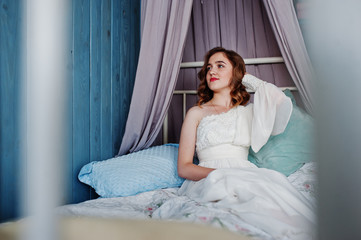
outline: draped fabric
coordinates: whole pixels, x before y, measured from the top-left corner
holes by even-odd
[[[307,111],[312,114],[314,107],[311,93],[312,85],[312,66],[305,46],[304,41],[296,15],[292,0],[262,0],[267,11],[268,17],[274,32],[283,57],[288,70],[295,84],[298,89],[303,103]]]
[[[143,0],[142,5],[142,36],[140,52],[134,88],[127,122],[125,131],[118,155],[136,151],[150,146],[156,137],[162,125],[163,120],[168,109],[179,71],[181,61],[191,13],[193,0],[174,1],[168,0]]]
[[[178,95],[172,98],[173,89],[190,90],[197,89],[198,84],[197,75],[198,69],[183,69],[179,70],[180,62],[202,61],[206,52],[213,47],[220,46],[236,51],[244,58],[275,57],[282,56],[286,62],[281,64],[247,65],[247,72],[280,87],[297,85],[303,103],[308,112],[312,113],[311,84],[311,67],[293,5],[292,0],[194,0],[180,1],[162,0],[156,1],[142,0],[142,41],[136,78],[128,119],[119,154],[136,151],[154,144],[160,144],[162,140],[157,135],[161,128],[164,117],[168,109],[169,124],[168,128],[169,142],[179,142],[182,119],[182,97]],[[187,109],[196,103],[196,97],[192,96],[187,99]]]
[[[244,58],[277,57],[282,56],[271,26],[265,9],[261,0],[194,0],[192,14],[183,56],[183,62],[202,61],[205,53],[213,47],[219,46],[236,51]],[[294,86],[291,76],[290,76],[284,63],[277,64],[247,65],[247,72],[256,76],[279,87]],[[174,95],[169,111],[169,142],[179,142],[180,130],[182,122],[182,96]],[[179,75],[177,82],[176,89],[183,90],[192,90],[197,89],[199,82],[197,78],[198,69],[181,69]],[[196,103],[196,96],[191,96],[187,98],[187,109]]]

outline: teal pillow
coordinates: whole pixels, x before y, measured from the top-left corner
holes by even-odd
[[[177,169],[178,144],[164,144],[166,145],[155,146],[136,152],[102,161],[94,161],[83,166],[78,176],[80,181],[92,187],[102,197],[118,197],[135,195],[142,192],[165,188],[179,187],[183,183],[184,179],[178,176]]]
[[[280,172],[287,176],[288,176],[304,165],[304,164],[313,160],[314,152],[313,148],[314,146],[314,121],[310,115],[296,105],[294,97],[290,91],[286,90],[284,93],[291,98],[293,105],[293,110],[288,125],[283,133],[275,136],[271,136],[266,144],[256,154],[250,147],[249,156],[249,160],[260,168],[266,168],[275,170]]]

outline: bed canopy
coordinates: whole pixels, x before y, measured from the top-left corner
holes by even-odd
[[[195,80],[196,69],[185,69],[179,74],[180,66],[182,61],[201,61],[205,53],[210,49],[216,46],[220,46],[237,51],[242,57],[247,58],[283,56],[285,64],[279,64],[252,66],[247,67],[247,71],[279,86],[287,84],[290,77],[298,89],[302,102],[309,113],[313,113],[313,102],[311,98],[311,85],[312,69],[296,15],[292,0],[260,0],[254,1],[240,0],[196,0],[174,1],[167,0],[157,1],[142,0],[142,38],[134,89],[125,131],[118,155],[136,151],[149,147],[157,137],[171,102],[174,89],[179,86],[184,89],[189,88],[196,89],[198,84]]]

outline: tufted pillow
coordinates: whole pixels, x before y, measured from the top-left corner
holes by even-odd
[[[147,191],[164,188],[178,187],[183,183],[184,179],[179,177],[177,173],[177,166],[178,144],[168,144],[152,147],[136,152],[102,161],[94,161],[82,167],[78,176],[80,181],[91,186],[102,197],[113,197],[128,196]]]
[[[293,105],[293,110],[288,125],[283,133],[275,136],[271,136],[266,144],[256,153],[250,148],[249,157],[250,161],[258,166],[258,167],[272,169],[280,172],[287,176],[288,176],[300,168],[305,163],[312,161],[314,153],[313,149],[314,145],[314,122],[311,116],[296,105],[295,100],[292,94],[288,89],[284,93],[291,98]]]

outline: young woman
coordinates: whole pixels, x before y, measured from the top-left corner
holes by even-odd
[[[284,175],[272,170],[258,168],[248,160],[248,153],[250,146],[256,152],[266,143],[269,137],[283,132],[287,125],[292,111],[292,105],[291,100],[275,86],[246,73],[244,61],[236,52],[217,47],[211,50],[206,54],[204,64],[198,75],[200,82],[198,91],[199,99],[198,104],[188,111],[182,127],[179,147],[178,162],[178,174],[182,177],[187,179],[179,190],[179,195],[186,195],[194,200],[214,202],[240,213],[240,217],[263,229],[274,237],[278,238],[289,237],[293,239],[312,239],[312,227],[315,222],[313,207],[288,181]],[[254,104],[248,104],[250,97],[245,88],[255,91]],[[193,164],[193,156],[196,149],[199,165]]]

